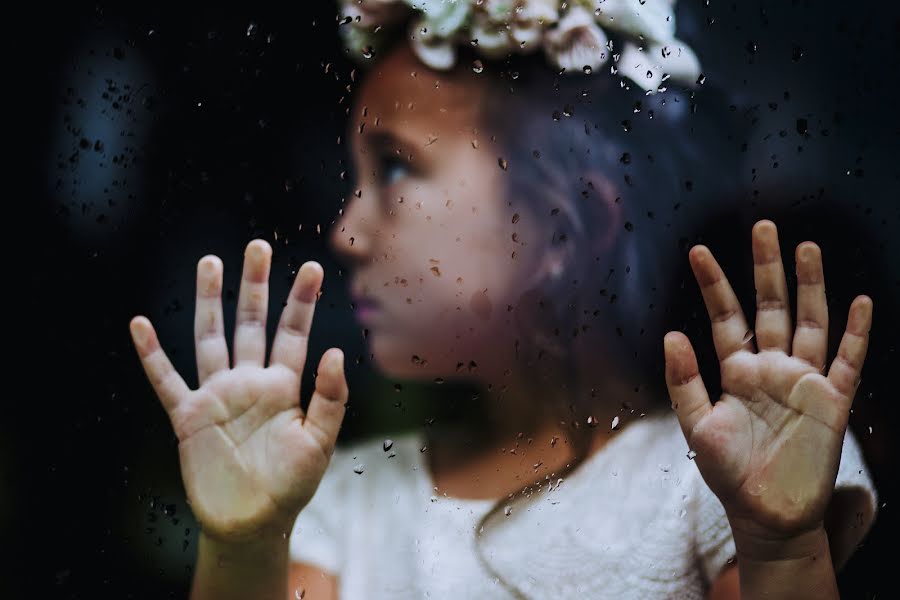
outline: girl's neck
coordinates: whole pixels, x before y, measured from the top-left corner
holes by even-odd
[[[559,415],[550,409],[548,400],[538,404],[507,392],[484,398],[482,414],[474,416],[481,421],[448,427],[429,428],[426,432],[426,457],[431,479],[437,488],[436,493],[453,497],[475,499],[497,499],[512,493],[530,483],[560,471],[576,458],[575,437],[571,421],[561,422]],[[621,386],[609,386],[605,399],[592,414],[592,423],[579,422],[578,429],[588,428],[589,444],[588,457],[600,450],[618,431],[612,428],[614,419],[619,415],[625,423],[621,402],[613,399],[621,397]],[[521,409],[528,406],[538,407],[546,410],[526,411]]]

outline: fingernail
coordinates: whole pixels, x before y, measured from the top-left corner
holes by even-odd
[[[137,323],[133,323],[130,327],[131,332],[136,342],[142,345],[147,341],[148,337],[148,330],[144,326]]]
[[[335,356],[330,359],[331,369],[335,375],[339,375],[343,369],[344,356],[342,351],[337,351]]]
[[[667,334],[664,338],[664,349],[666,353],[672,352],[675,348],[675,340],[673,335]]]

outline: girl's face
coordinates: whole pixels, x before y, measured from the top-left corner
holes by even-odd
[[[488,89],[476,73],[464,68],[451,73],[437,73],[420,63],[405,44],[398,44],[392,52],[381,57],[358,91],[348,131],[358,181],[330,238],[334,251],[348,263],[352,274],[350,285],[361,324],[368,329],[368,340],[375,362],[386,375],[401,378],[464,377],[496,382],[511,365],[516,335],[509,306],[513,306],[538,270],[539,224],[507,202],[502,179],[510,175],[502,168],[499,147],[479,122],[478,106]],[[371,311],[363,297],[376,303]]]

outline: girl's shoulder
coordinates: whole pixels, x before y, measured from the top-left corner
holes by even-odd
[[[418,430],[387,437],[370,437],[339,446],[335,449],[312,503],[334,507],[336,503],[377,493],[381,490],[393,489],[418,485],[417,478],[420,474],[422,437]]]
[[[404,496],[416,491],[422,485],[418,477],[419,432],[409,432],[390,437],[371,437],[337,446],[311,500],[300,512],[295,521],[290,544],[290,560],[316,565],[330,572],[338,573],[346,557],[346,536],[373,510],[383,518],[393,515],[389,510],[380,510],[391,506],[397,494]],[[368,521],[364,525],[371,528],[374,522]]]

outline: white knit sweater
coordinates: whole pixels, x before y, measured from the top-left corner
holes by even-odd
[[[290,542],[291,560],[318,566],[339,576],[341,598],[516,598],[496,574],[529,598],[704,599],[711,581],[735,553],[734,541],[721,504],[704,482],[694,461],[687,457],[688,448],[674,413],[668,412],[627,421],[620,433],[560,482],[552,481],[526,499],[515,502],[484,528],[481,550],[493,574],[476,558],[475,526],[495,501],[436,496],[422,452],[423,436],[418,432],[395,437],[390,451],[384,451],[382,438],[338,448],[312,501],[298,516]],[[866,491],[875,512],[878,498],[854,435],[847,430],[835,488],[858,487]],[[856,526],[868,529],[872,521],[861,523],[851,515]]]

